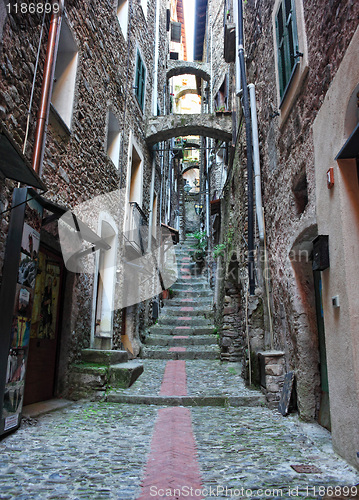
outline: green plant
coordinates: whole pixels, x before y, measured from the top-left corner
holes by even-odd
[[[201,231],[196,232],[191,235],[197,240],[193,247],[195,250],[193,257],[195,261],[202,261],[205,259],[207,247],[207,237],[206,233]]]
[[[224,255],[224,251],[226,250],[226,246],[228,246],[224,243],[220,244],[219,244],[213,247],[213,257],[216,258],[220,256],[223,257]]]

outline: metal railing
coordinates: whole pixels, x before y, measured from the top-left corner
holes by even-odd
[[[129,202],[130,206],[126,236],[126,239],[143,255],[147,249],[148,241],[148,222],[146,216],[137,202]]]

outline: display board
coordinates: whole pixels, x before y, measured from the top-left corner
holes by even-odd
[[[34,191],[28,188],[14,189],[4,262],[2,283],[0,295],[0,309],[2,313],[2,318],[0,330],[0,348],[1,352],[0,361],[0,409],[1,413],[0,426],[0,435],[18,427],[20,423],[24,394],[27,359],[31,328],[31,322],[34,300],[35,285],[39,260],[40,233],[42,224],[43,208],[33,197]]]

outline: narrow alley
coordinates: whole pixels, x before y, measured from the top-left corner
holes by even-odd
[[[109,389],[104,402],[80,401],[57,411],[35,418],[28,417],[20,431],[0,442],[0,499],[96,499],[148,500],[152,498],[224,499],[301,498],[316,500],[320,498],[359,498],[359,474],[332,451],[330,432],[316,424],[302,423],[295,414],[284,418],[277,410],[266,409],[264,396],[258,391],[246,388],[236,365],[220,363],[217,338],[211,319],[211,291],[205,279],[192,274],[194,265],[189,256],[193,250],[194,240],[189,237],[176,251],[180,277],[173,287],[174,297],[167,300],[158,324],[152,326],[144,352],[144,373],[129,389]]]
[[[0,0],[0,500],[53,500],[248,499],[359,500],[359,0]]]

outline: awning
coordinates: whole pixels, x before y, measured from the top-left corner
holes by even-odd
[[[5,129],[3,125],[0,122],[0,175],[4,178],[8,178],[33,187],[46,191],[47,189],[45,185],[29,164],[17,145]]]
[[[177,230],[176,229],[164,224],[165,223],[161,223],[161,227],[163,227],[167,229],[170,233],[172,238],[173,244],[177,244],[179,241],[179,231]]]
[[[68,225],[70,229],[76,232],[81,239],[87,243],[90,243],[90,246],[82,250],[81,254],[85,255],[88,253],[93,252],[99,249],[109,250],[111,247],[106,241],[99,236],[89,227],[79,219],[77,218],[75,214],[65,207],[57,204],[50,200],[45,198],[32,189],[29,189],[29,195],[33,198],[47,210],[54,215],[43,220],[43,225],[49,222],[51,222],[60,218]]]
[[[359,157],[359,122],[356,127],[342,148],[334,160],[350,159],[354,159]]]

